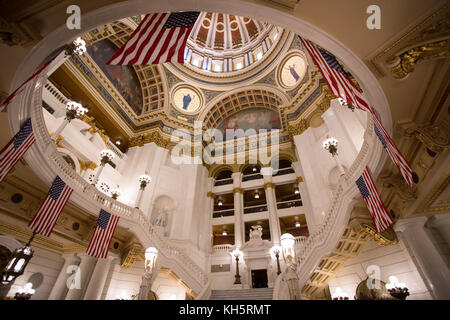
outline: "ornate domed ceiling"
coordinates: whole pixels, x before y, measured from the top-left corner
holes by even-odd
[[[73,56],[62,67],[58,76],[51,79],[58,88],[64,87],[74,93],[76,86],[83,89],[84,103],[91,107],[89,114],[96,117],[96,122],[114,140],[119,139],[132,145],[134,140],[145,141],[145,135],[153,134],[157,131],[164,135],[169,135],[176,130],[184,130],[188,136],[192,134],[195,121],[202,121],[204,128],[250,127],[281,128],[282,134],[280,141],[288,141],[291,128],[304,120],[304,116],[312,117],[312,110],[316,102],[324,99],[324,82],[317,70],[310,63],[296,34],[261,21],[227,14],[203,12],[194,26],[187,44],[184,64],[170,63],[155,65],[111,66],[105,64],[117,48],[122,46],[140,23],[142,16],[129,17],[96,28],[83,35],[88,47],[85,56]],[[327,108],[326,102],[321,109]]]
[[[262,59],[271,46],[279,42],[281,29],[270,24],[249,18],[226,14],[218,13],[202,12],[193,28],[190,36],[188,40],[185,52],[185,61],[193,66],[203,70],[214,72],[231,72],[243,69]]]

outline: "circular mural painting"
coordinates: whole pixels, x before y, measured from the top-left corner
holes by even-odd
[[[299,84],[304,77],[307,67],[306,63],[304,58],[299,55],[295,55],[289,58],[282,66],[280,70],[280,81],[283,86],[287,88],[291,88]]]
[[[172,98],[173,103],[179,111],[186,113],[194,113],[198,111],[202,105],[202,98],[199,93],[195,90],[189,87],[185,86],[180,86],[174,90]]]

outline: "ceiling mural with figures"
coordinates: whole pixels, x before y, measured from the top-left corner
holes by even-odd
[[[167,63],[155,65],[114,66],[105,64],[127,40],[138,25],[134,17],[125,18],[94,29],[83,35],[87,45],[86,57],[73,57],[66,64],[71,64],[67,72],[80,71],[66,75],[80,84],[87,85],[87,92],[95,90],[100,99],[93,99],[99,110],[112,125],[102,124],[109,128],[120,127],[121,135],[115,135],[125,143],[129,140],[157,130],[163,135],[169,136],[175,130],[180,129],[193,136],[195,121],[202,121],[203,128],[218,128],[223,131],[232,128],[266,130],[280,129],[280,141],[290,141],[289,122],[297,123],[310,106],[316,108],[315,100],[322,99],[321,79],[316,70],[308,64],[303,48],[294,33],[261,21],[231,15],[203,12],[199,17],[192,31],[186,46],[186,55],[184,63]],[[287,116],[296,111],[295,119]]]
[[[118,49],[113,43],[106,39],[96,42],[87,48],[87,52],[107,77],[137,115],[141,115],[143,108],[143,101],[141,87],[137,76],[133,68],[129,66],[121,66],[107,65],[106,63],[117,50]]]

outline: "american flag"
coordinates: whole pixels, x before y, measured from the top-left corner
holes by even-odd
[[[6,107],[8,106],[13,99],[23,91],[28,83],[36,77],[44,70],[45,70],[56,57],[57,56],[55,56],[47,62],[41,67],[24,82],[6,98],[0,105],[0,112]]]
[[[356,184],[360,191],[363,197],[370,212],[372,219],[375,228],[378,233],[383,231],[387,228],[392,224],[393,220],[391,216],[387,210],[378,193],[375,185],[370,173],[369,169],[366,167],[363,172],[362,176],[357,179]]]
[[[173,62],[184,63],[184,52],[187,40],[192,29],[199,15],[199,12],[193,12],[160,13],[147,14],[128,40],[115,54],[107,63],[113,65],[143,65],[158,64],[166,62]]]
[[[54,180],[50,189],[45,199],[29,224],[29,227],[35,232],[45,236],[49,237],[64,207],[71,195],[73,191],[58,175]]]
[[[101,209],[96,226],[94,232],[87,249],[87,254],[99,258],[106,258],[108,253],[111,240],[120,217],[113,215],[102,209]]]
[[[0,183],[5,178],[10,171],[35,141],[35,137],[32,128],[31,119],[28,119],[23,125],[21,129],[14,136],[10,141],[0,152]]]
[[[412,168],[400,152],[382,124],[375,112],[367,103],[356,85],[352,80],[350,74],[344,70],[335,57],[331,54],[322,49],[318,48],[311,42],[299,37],[302,43],[325,79],[333,94],[341,98],[359,109],[369,112],[372,116],[375,126],[378,130],[377,135],[389,155],[398,168],[410,187],[412,187]]]

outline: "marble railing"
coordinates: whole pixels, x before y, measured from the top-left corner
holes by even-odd
[[[316,266],[324,256],[334,249],[348,222],[351,203],[353,202],[355,197],[359,195],[355,182],[366,166],[375,165],[377,160],[376,152],[380,152],[373,129],[373,122],[368,116],[364,136],[364,141],[359,153],[351,166],[340,179],[329,208],[320,226],[311,234],[306,238],[296,243],[296,250],[298,269],[298,273],[301,289]]]
[[[230,252],[234,249],[234,245],[228,244],[224,244],[220,245],[214,245],[213,248],[213,252]]]
[[[56,174],[75,191],[70,199],[96,216],[101,208],[113,214],[121,217],[121,222],[128,226],[138,235],[142,235],[141,242],[146,246],[153,246],[158,249],[159,255],[165,263],[165,266],[170,268],[175,272],[196,292],[201,292],[208,282],[208,274],[200,267],[181,249],[165,240],[153,227],[149,218],[143,214],[140,210],[121,203],[100,191],[75,172],[61,156],[57,150],[55,144],[50,138],[44,119],[41,106],[43,86],[38,84],[46,83],[46,76],[41,76],[28,86],[25,99],[22,99],[22,107],[31,106],[28,110],[24,110],[27,117],[31,116],[33,129],[37,141],[30,150],[32,155],[27,155],[27,161],[36,173],[41,173],[43,179],[50,183]]]

